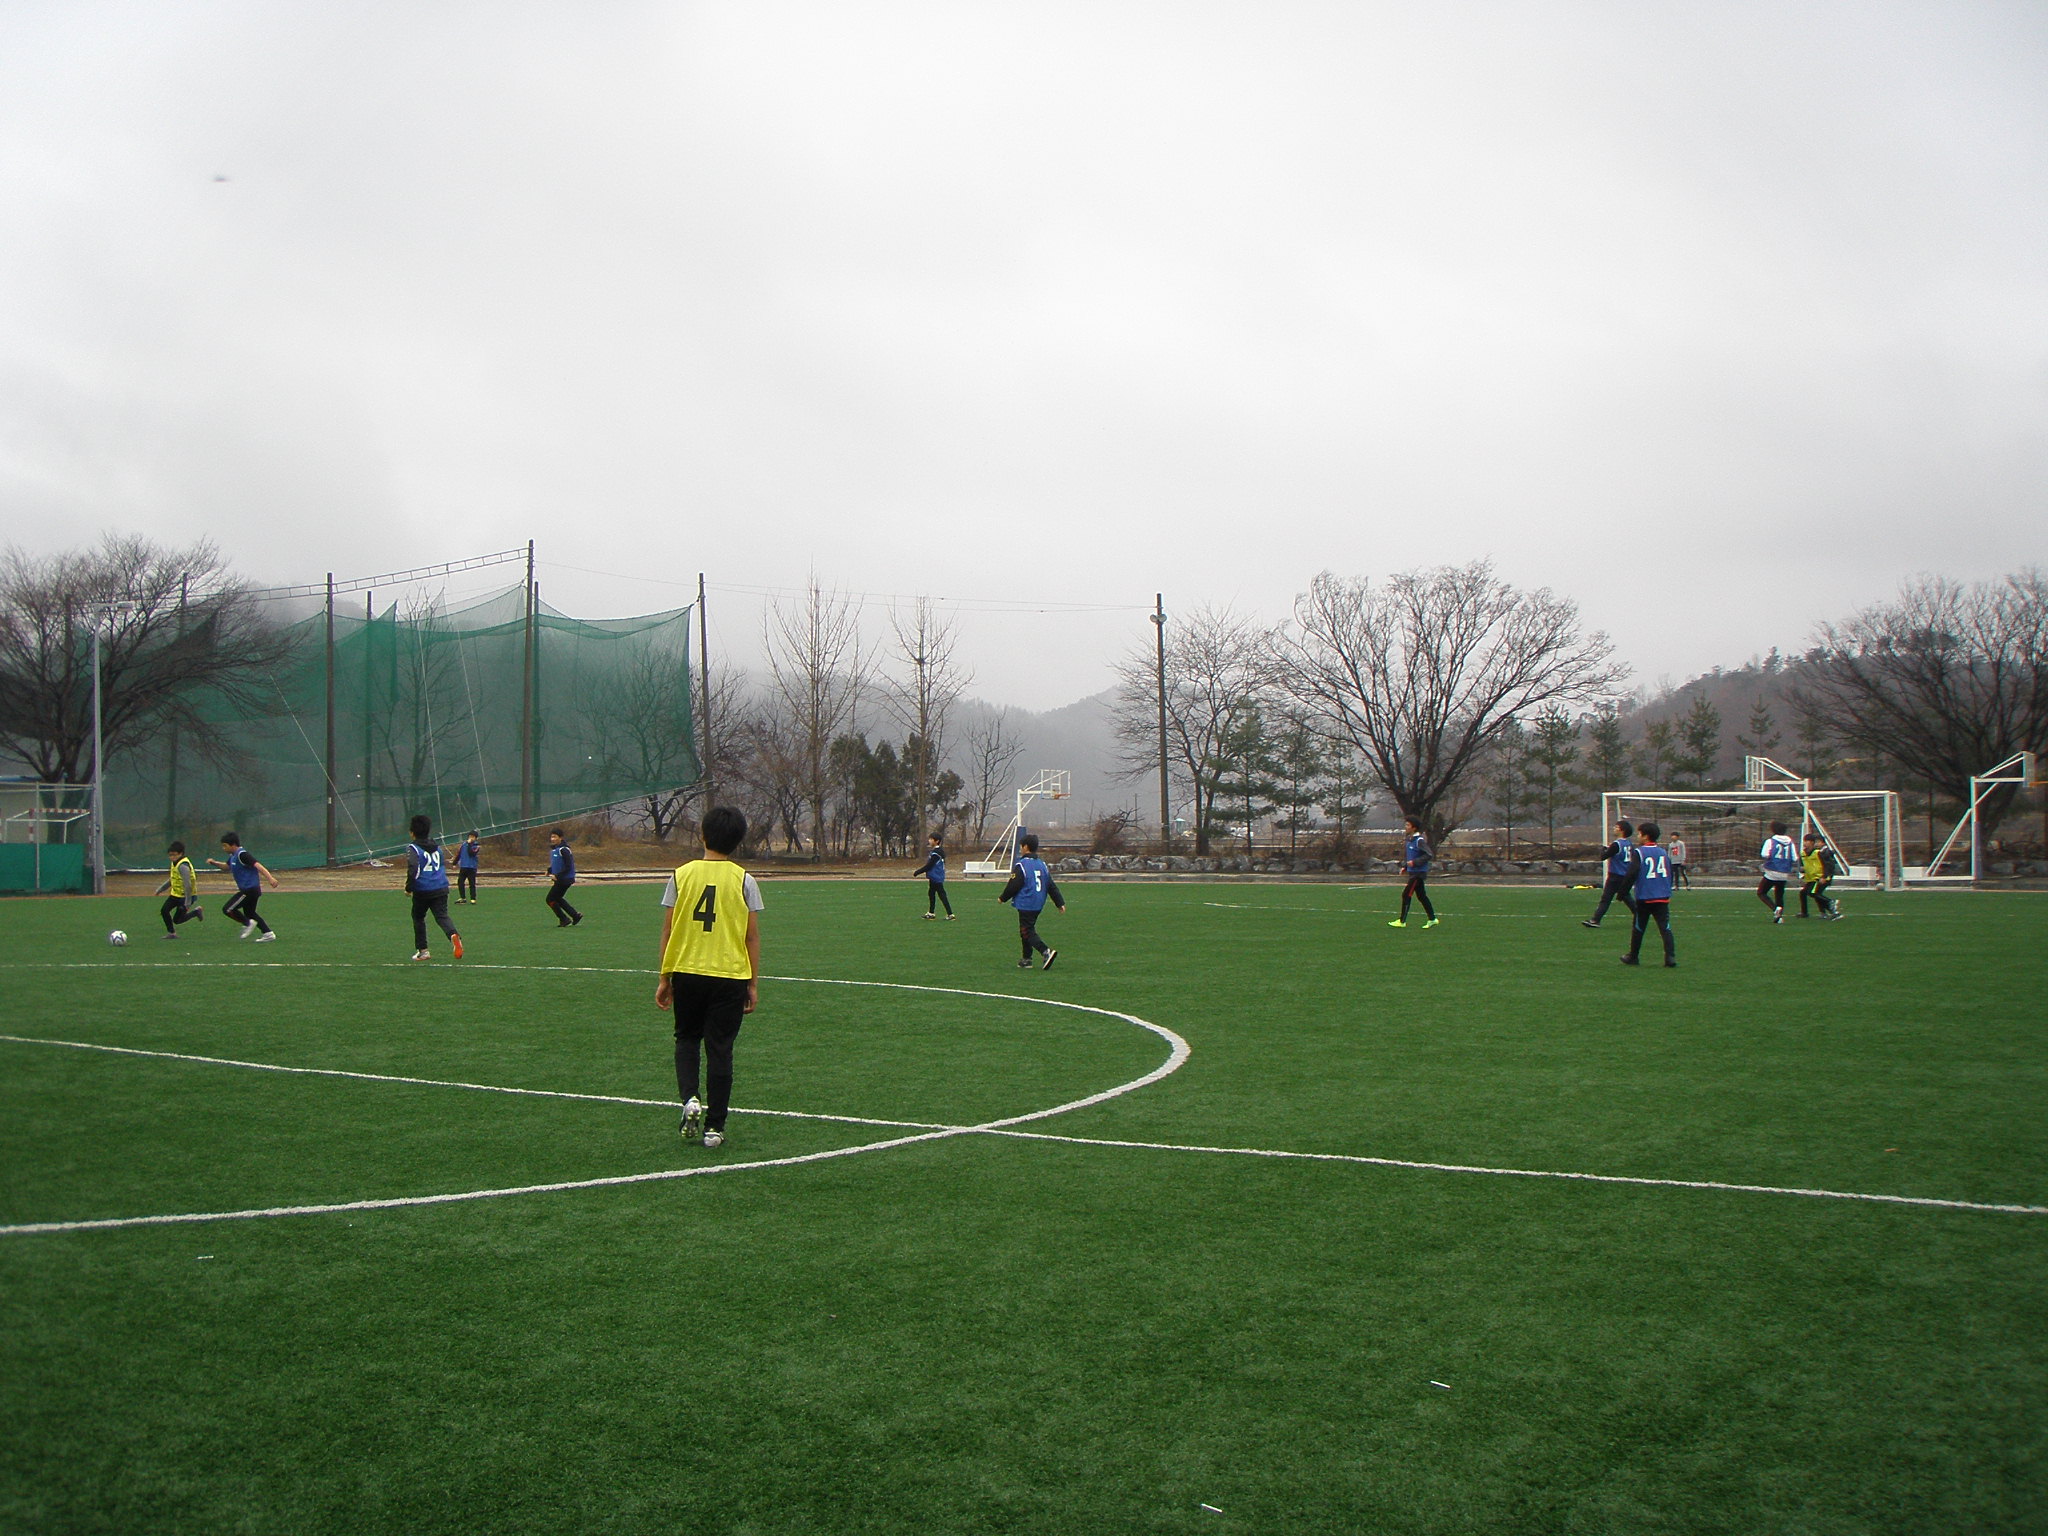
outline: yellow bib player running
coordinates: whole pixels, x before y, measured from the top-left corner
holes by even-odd
[[[675,1011],[675,1060],[679,1094],[684,1106],[679,1132],[687,1142],[701,1136],[706,1147],[716,1148],[723,1143],[733,1080],[733,1048],[744,1017],[755,1010],[760,959],[760,895],[755,880],[729,857],[745,839],[748,824],[742,812],[730,807],[714,807],[703,818],[704,858],[677,867],[663,893],[664,918],[657,1006]],[[700,1044],[703,1052],[708,1106],[698,1099]]]
[[[203,918],[204,913],[197,900],[196,872],[181,840],[168,844],[168,879],[157,888],[156,894],[170,893],[160,909],[166,939],[177,939],[176,926],[191,920]]]

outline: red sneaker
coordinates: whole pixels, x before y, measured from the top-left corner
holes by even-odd
[[[464,947],[459,934],[453,934],[451,938],[453,956],[459,961],[464,955]]]

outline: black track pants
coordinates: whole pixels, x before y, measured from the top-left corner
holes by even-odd
[[[687,973],[670,973],[671,1005],[674,1013],[675,1061],[679,1100],[684,1102],[699,1095],[699,1054],[701,1046],[704,1071],[706,1129],[724,1130],[732,1091],[734,1046],[745,1016],[747,981]]]
[[[416,950],[425,950],[428,946],[425,918],[430,912],[444,935],[454,936],[456,931],[448,916],[448,891],[444,888],[433,892],[414,892],[412,896],[412,917]]]

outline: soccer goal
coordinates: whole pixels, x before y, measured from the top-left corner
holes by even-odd
[[[1974,882],[1979,878],[1984,860],[1979,810],[1983,800],[2001,786],[2040,787],[2044,784],[2034,752],[2018,752],[1970,780],[1970,800],[1944,843],[1924,867],[1908,867],[1904,878],[1915,883]],[[1944,873],[1944,866],[1966,837],[1968,842],[1969,872]]]
[[[1071,794],[1071,774],[1069,770],[1040,770],[1034,780],[1016,790],[1016,812],[1001,833],[985,859],[966,861],[964,871],[968,874],[1007,874],[1015,862],[1017,840],[1025,825],[1025,815],[1030,804],[1037,799],[1065,799]]]
[[[1700,868],[1715,860],[1755,861],[1773,819],[1796,825],[1801,843],[1809,832],[1818,835],[1847,869],[1842,881],[1890,891],[1904,889],[1902,817],[1898,792],[1887,790],[1814,789],[1810,780],[1765,757],[1748,756],[1742,789],[1606,791],[1602,797],[1602,829],[1622,819],[1659,822],[1667,845],[1674,837],[1686,840],[1689,867]]]

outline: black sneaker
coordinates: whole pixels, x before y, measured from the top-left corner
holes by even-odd
[[[1678,968],[1678,962],[1673,958],[1667,958],[1664,962],[1664,968]]]
[[[1018,968],[1023,969],[1030,969],[1033,963],[1029,957],[1021,960],[1017,963]],[[175,935],[166,935],[169,937],[175,937]]]
[[[1639,958],[1634,954],[1620,956],[1620,963],[1630,966],[1638,966],[1640,963]]]
[[[1602,925],[1594,919],[1587,919],[1582,921],[1582,926],[1591,929],[1597,929]]]
[[[1041,969],[1050,969],[1057,957],[1058,951],[1055,949],[1049,949],[1046,954],[1042,964]]]
[[[578,913],[571,918],[570,926],[580,925],[580,923],[583,919],[583,915]]]

